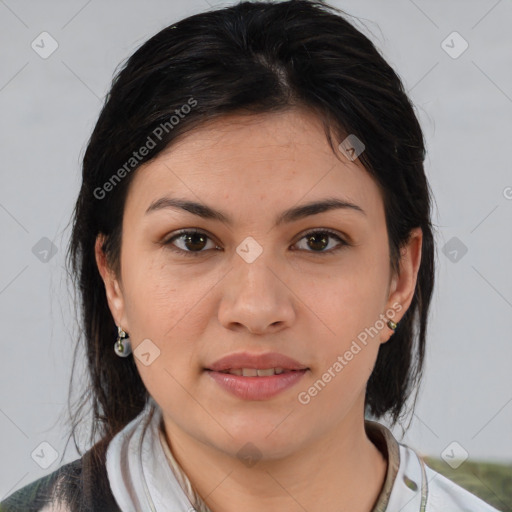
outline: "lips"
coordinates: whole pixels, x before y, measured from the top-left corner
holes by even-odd
[[[308,367],[289,357],[279,353],[273,352],[258,354],[251,354],[247,352],[241,352],[224,356],[204,369],[219,372],[226,372],[238,375],[251,376],[259,376],[253,371],[262,372],[269,371],[273,368],[274,372],[270,375],[296,371],[307,370]],[[268,376],[264,372],[260,376]]]
[[[214,362],[205,369],[206,375],[214,381],[221,388],[239,399],[246,400],[268,400],[298,384],[310,368],[289,357],[275,352],[260,354],[251,354],[247,352],[241,352],[226,356]]]

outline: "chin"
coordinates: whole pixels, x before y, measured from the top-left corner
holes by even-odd
[[[209,439],[208,443],[223,451],[233,457],[244,459],[245,455],[250,458],[262,458],[270,460],[275,460],[285,458],[301,448],[301,439],[297,437],[297,428],[291,425],[285,426],[279,424],[285,415],[271,424],[266,422],[262,425],[255,424],[253,418],[249,418],[247,422],[239,421],[236,427],[230,425],[222,424],[230,434],[224,433],[221,439]]]

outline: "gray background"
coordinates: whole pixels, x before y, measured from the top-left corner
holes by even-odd
[[[459,456],[466,450],[472,460],[512,461],[512,379],[512,273],[510,269],[512,250],[512,176],[510,160],[512,105],[512,2],[504,0],[456,1],[342,1],[331,2],[363,20],[355,25],[373,40],[402,78],[420,117],[428,148],[426,168],[436,199],[433,222],[438,226],[438,271],[432,309],[425,380],[411,426],[404,440],[422,453],[438,456],[455,440],[446,453]],[[1,345],[0,430],[1,436],[0,497],[58,468],[58,460],[50,464],[53,446],[60,458],[67,435],[65,415],[73,342],[77,328],[63,266],[69,231],[67,225],[80,183],[80,160],[116,67],[144,41],[165,26],[185,16],[231,2],[196,1],[52,1],[38,2],[0,0],[0,95],[1,157],[0,222],[2,241],[0,273],[0,309],[3,332]],[[44,30],[50,33],[60,46],[45,60],[30,46]],[[453,58],[463,48],[455,30],[470,44],[465,53]],[[78,457],[71,442],[64,461]],[[50,246],[46,237],[56,246],[56,254],[43,252]]]

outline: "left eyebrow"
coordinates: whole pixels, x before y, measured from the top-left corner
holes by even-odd
[[[310,216],[336,209],[345,209],[358,212],[366,216],[365,211],[359,206],[350,202],[336,198],[329,198],[322,200],[308,203],[288,209],[278,215],[275,222],[275,227],[285,223],[290,223],[304,218]],[[205,219],[217,220],[231,226],[233,222],[232,218],[227,214],[219,210],[216,210],[206,205],[184,199],[167,197],[163,197],[152,202],[144,214],[167,208],[176,209],[181,209]]]

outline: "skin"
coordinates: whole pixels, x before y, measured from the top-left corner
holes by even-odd
[[[371,511],[382,487],[388,463],[364,431],[364,394],[381,343],[387,343],[393,332],[385,325],[351,361],[306,406],[298,402],[297,394],[310,388],[362,332],[398,304],[402,310],[392,318],[397,323],[412,302],[421,255],[422,231],[414,229],[408,246],[402,250],[399,276],[391,273],[383,202],[378,187],[359,161],[331,152],[320,121],[310,112],[297,109],[274,114],[224,117],[186,134],[157,158],[138,169],[129,190],[124,211],[120,277],[110,271],[97,239],[96,256],[114,321],[129,333],[133,350],[146,338],[159,348],[161,354],[147,367],[136,356],[135,360],[143,382],[163,411],[166,438],[179,464],[213,512],[256,511]],[[242,351],[257,353],[276,351],[292,357],[310,369],[297,385],[266,401],[245,401],[226,393],[202,369],[226,354]],[[329,197],[347,200],[363,208],[365,215],[350,209],[335,209],[275,227],[274,218],[286,208]],[[232,216],[232,226],[177,209],[164,209],[144,214],[153,201],[167,195],[200,202]],[[203,230],[210,237],[187,244],[183,237],[174,240],[174,248],[199,252],[198,257],[173,252],[165,243],[179,228]],[[318,239],[308,243],[305,232],[323,228],[332,229],[351,244],[329,254],[341,242],[330,237],[324,247]],[[251,264],[241,258],[235,249],[250,235],[264,250]],[[249,468],[236,455],[248,441],[257,447],[262,459]]]

